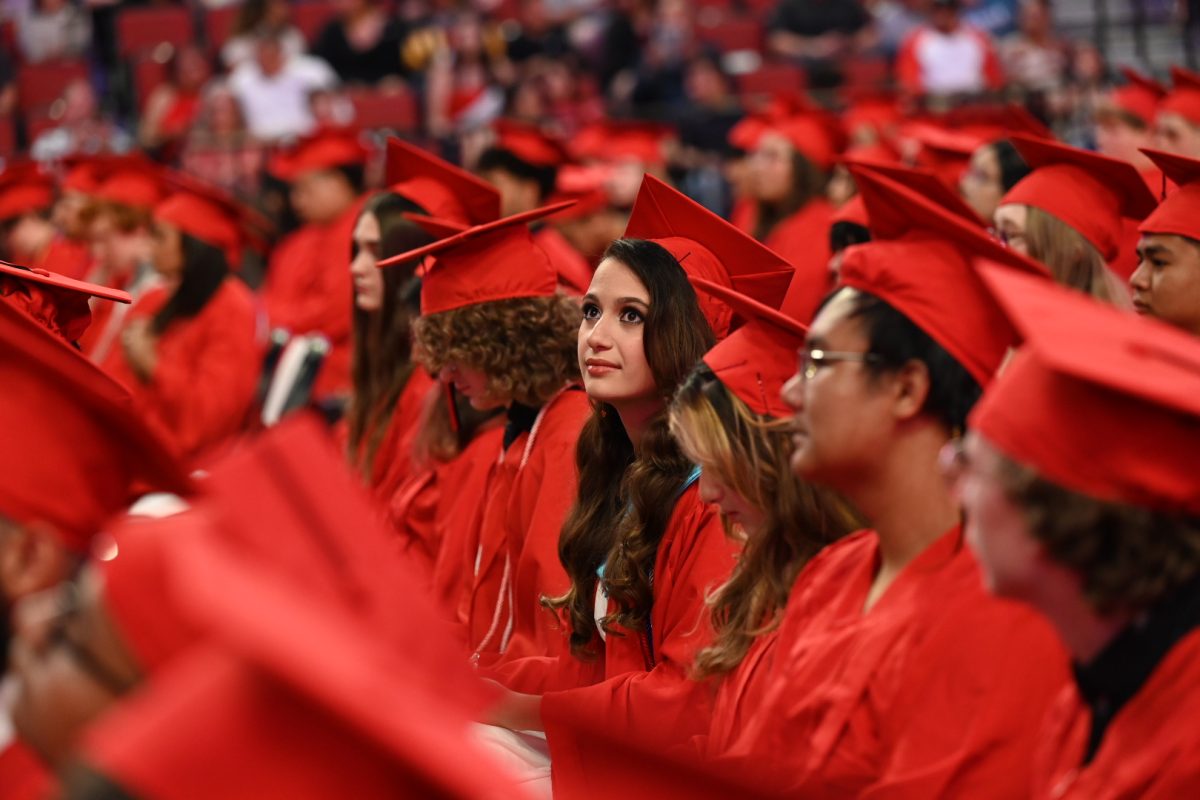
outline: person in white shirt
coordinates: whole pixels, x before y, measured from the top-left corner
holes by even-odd
[[[259,33],[255,58],[238,66],[230,76],[229,87],[241,105],[249,132],[257,139],[270,141],[304,135],[314,129],[315,121],[310,102],[313,93],[331,88],[338,83],[337,76],[325,61],[306,55],[289,54],[284,47],[280,30],[268,28]]]
[[[1004,75],[992,42],[986,33],[963,22],[960,16],[961,0],[933,0],[929,14],[929,24],[923,25],[911,33],[900,48],[896,66],[898,80],[904,90],[915,95],[975,94],[1003,88]]]

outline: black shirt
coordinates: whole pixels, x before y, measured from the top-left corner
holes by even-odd
[[[870,15],[858,0],[782,0],[770,16],[769,29],[784,30],[804,37],[814,37],[834,32],[852,34],[864,28],[871,20]]]
[[[1091,710],[1092,721],[1083,764],[1090,763],[1100,747],[1105,731],[1120,710],[1145,684],[1174,645],[1200,624],[1200,576],[1184,586],[1170,599],[1131,623],[1094,659],[1086,665],[1074,665],[1073,670],[1081,697]]]
[[[504,431],[503,442],[503,449],[507,449],[520,435],[531,431],[541,410],[541,407],[531,407],[514,402],[507,410],[507,419]]]

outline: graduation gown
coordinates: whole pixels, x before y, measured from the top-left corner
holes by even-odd
[[[32,266],[42,268],[78,280],[83,280],[90,270],[93,259],[86,245],[72,241],[64,236],[57,236],[46,248]]]
[[[271,327],[287,329],[293,336],[319,332],[328,338],[331,348],[313,386],[313,397],[318,400],[350,392],[351,339],[353,286],[349,271],[353,229],[365,199],[357,201],[333,222],[324,225],[306,224],[282,239],[276,246],[270,258],[265,283],[260,291]]]
[[[157,429],[188,463],[193,464],[211,455],[244,429],[253,408],[263,353],[258,304],[252,292],[237,278],[228,276],[204,308],[194,317],[175,320],[157,341],[158,362],[153,374],[144,382],[131,370],[118,337],[102,367],[128,388],[144,420]],[[169,300],[170,290],[161,286],[147,292],[128,313],[126,325],[151,318]]]
[[[795,266],[797,271],[806,274],[819,274],[827,269],[831,255],[830,244],[830,231],[835,211],[832,205],[822,197],[813,199],[800,209],[777,224],[766,237],[764,244]]]
[[[5,746],[0,747],[0,795],[7,800],[39,800],[48,796],[53,784],[50,772],[24,744],[18,740],[12,740]]]
[[[572,245],[566,239],[557,228],[547,224],[542,226],[534,232],[533,237],[538,246],[545,252],[558,275],[558,281],[566,295],[581,296],[587,293],[594,270],[586,258]]]
[[[593,411],[585,393],[576,386],[562,390],[541,409],[531,431],[518,434],[493,468],[478,518],[477,537],[469,537],[460,567],[470,577],[460,604],[460,618],[464,621],[471,650],[482,663],[491,663],[503,654],[512,657],[555,653],[562,635],[553,616],[541,608],[540,596],[565,592],[570,585],[558,557],[558,543],[562,525],[577,494],[576,446],[581,428]]]
[[[427,395],[438,388],[438,383],[421,365],[416,365],[401,392],[385,433],[374,456],[369,485],[380,502],[389,503],[401,486],[413,472],[412,451],[417,436]]]
[[[1038,729],[1053,698],[1069,680],[1066,655],[1049,625],[1029,608],[987,595],[976,563],[956,525],[908,565],[868,613],[862,609],[878,568],[878,538],[866,530],[826,548],[803,570],[796,583],[778,635],[762,701],[724,757],[726,768],[761,774],[772,791],[809,798],[929,798],[934,797],[1007,798],[1027,796]]]
[[[1038,738],[1041,743],[1036,761],[1032,798],[1083,800],[1166,800],[1196,796],[1200,788],[1200,731],[1195,724],[1200,712],[1200,631],[1193,631],[1177,642],[1151,674],[1149,679],[1117,713],[1105,731],[1098,750],[1088,765],[1082,764],[1090,729],[1091,713],[1074,684],[1063,689]]]

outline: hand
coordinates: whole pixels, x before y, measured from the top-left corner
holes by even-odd
[[[483,714],[482,722],[516,731],[544,731],[540,712],[541,696],[516,692],[489,680],[498,692],[499,696],[495,704]]]
[[[157,338],[150,330],[149,320],[133,320],[125,330],[122,336],[122,345],[128,364],[138,378],[147,382],[152,376],[157,364]]]

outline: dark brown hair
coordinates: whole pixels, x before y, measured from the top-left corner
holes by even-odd
[[[716,340],[681,266],[669,252],[654,242],[621,238],[610,245],[603,256],[628,266],[645,286],[650,297],[643,342],[647,361],[663,400],[663,410],[648,424],[636,453],[615,407],[598,402],[579,436],[576,454],[579,477],[578,495],[563,527],[559,545],[559,557],[572,583],[568,591],[557,598],[543,598],[543,606],[564,615],[572,653],[581,658],[594,657],[592,643],[595,637],[594,594],[598,570],[603,564],[605,585],[615,609],[601,622],[608,631],[619,625],[627,631],[643,630],[653,603],[652,573],[660,541],[664,535],[678,495],[693,467],[670,433],[666,408],[670,396]]]

